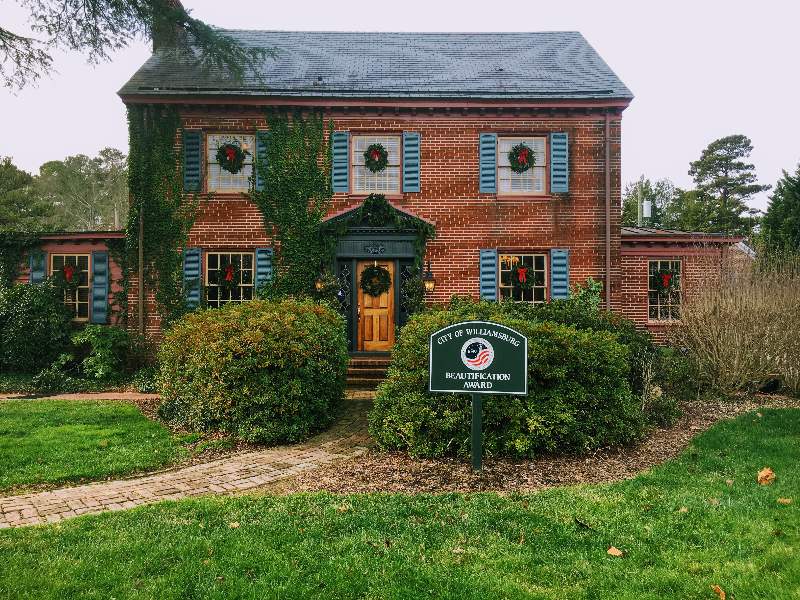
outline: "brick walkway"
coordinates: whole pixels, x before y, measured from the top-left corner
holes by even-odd
[[[228,494],[245,491],[345,458],[363,453],[370,442],[366,424],[366,414],[371,403],[370,394],[354,394],[347,400],[343,414],[331,428],[301,445],[279,447],[235,455],[214,461],[137,478],[95,483],[18,496],[0,497],[0,528],[56,522],[79,515],[126,509],[165,500],[172,500],[210,494]]]

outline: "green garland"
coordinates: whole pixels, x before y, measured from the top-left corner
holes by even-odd
[[[370,296],[377,297],[389,290],[391,286],[391,276],[388,270],[383,267],[378,265],[365,267],[361,275],[360,282],[361,289]]]
[[[509,164],[512,171],[516,173],[523,173],[531,168],[535,163],[535,155],[533,150],[523,142],[516,145],[509,151],[508,156]]]
[[[382,144],[378,143],[374,143],[369,146],[364,153],[365,165],[371,172],[375,173],[383,171],[388,164],[388,152]]]
[[[222,168],[233,174],[238,173],[242,168],[246,159],[250,152],[241,148],[240,144],[228,142],[219,146],[216,155],[216,159]]]

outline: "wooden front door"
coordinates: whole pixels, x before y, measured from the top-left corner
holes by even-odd
[[[374,260],[358,262],[355,282],[358,287],[358,341],[357,350],[362,351],[389,351],[394,343],[395,331],[395,309],[394,305],[395,287],[395,274],[394,261],[377,261],[377,266],[382,266],[390,273],[391,283],[389,290],[376,297],[364,292],[360,287],[361,275],[365,268],[376,264]]]

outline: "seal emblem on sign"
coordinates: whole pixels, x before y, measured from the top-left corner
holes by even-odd
[[[494,357],[494,349],[490,342],[483,338],[476,337],[468,340],[464,343],[461,349],[461,359],[465,366],[474,371],[480,371],[486,369],[492,364]]]

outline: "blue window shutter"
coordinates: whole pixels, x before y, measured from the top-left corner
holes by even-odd
[[[480,280],[479,284],[480,298],[486,300],[497,301],[497,295],[498,258],[496,249],[480,249],[479,270],[479,276]]]
[[[202,249],[196,248],[186,248],[183,253],[183,276],[186,306],[190,308],[196,308],[200,304],[202,289]]]
[[[566,299],[569,295],[569,250],[565,249],[550,249],[550,293],[551,299]]]
[[[270,133],[269,131],[256,131],[256,146],[255,187],[256,191],[263,191],[264,187],[263,177],[261,171],[265,167],[267,158],[267,151]]]
[[[201,189],[202,153],[202,132],[198,130],[184,130],[182,138],[183,143],[184,191],[191,192],[199,192]]]
[[[32,251],[29,256],[29,264],[30,268],[29,281],[30,284],[37,284],[43,282],[46,276],[47,254],[46,252],[38,251]]]
[[[479,137],[479,193],[497,193],[497,187],[496,182],[497,174],[497,162],[496,158],[497,150],[497,138],[496,134],[490,133],[481,133]]]
[[[92,254],[92,286],[91,323],[103,324],[107,323],[108,315],[108,303],[110,272],[109,257],[108,252],[102,251],[94,251]]]
[[[421,149],[421,138],[420,133],[419,132],[403,132],[403,192],[420,192],[420,171]]]
[[[553,193],[569,193],[569,163],[568,134],[565,132],[554,132],[550,134],[550,191]]]
[[[349,132],[343,131],[336,131],[331,133],[332,159],[332,192],[349,192]]]
[[[258,292],[259,287],[272,279],[273,273],[273,248],[257,248],[255,252],[255,287]]]

